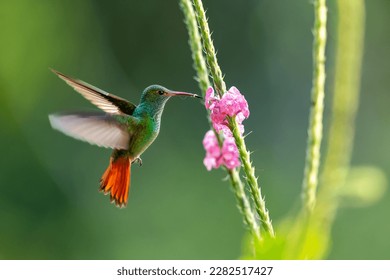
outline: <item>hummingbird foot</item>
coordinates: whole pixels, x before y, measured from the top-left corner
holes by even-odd
[[[135,162],[139,164],[139,166],[142,166],[142,159],[139,157],[137,157],[137,158],[133,160],[133,164]]]

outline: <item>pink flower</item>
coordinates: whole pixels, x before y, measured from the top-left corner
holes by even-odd
[[[244,127],[242,123],[250,114],[247,102],[245,98],[236,87],[232,87],[220,98],[216,96],[212,87],[209,87],[205,94],[205,105],[206,109],[210,110],[210,116],[214,129],[218,134],[221,130],[225,138],[221,149],[215,134],[212,130],[207,132],[203,140],[203,145],[206,151],[206,155],[204,159],[204,164],[209,171],[213,168],[218,168],[223,165],[230,170],[240,166],[239,153],[231,131],[228,125],[227,116],[235,118],[237,122],[240,133],[243,134],[244,130]]]
[[[249,117],[249,111],[247,102],[245,98],[239,91],[236,87],[231,87],[223,96],[219,103],[222,108],[223,108],[223,112],[231,117],[236,116],[241,112],[245,119]]]
[[[225,139],[221,150],[216,136],[212,130],[209,130],[205,135],[203,141],[203,145],[206,151],[206,155],[203,162],[207,170],[209,171],[214,168],[216,169],[223,165],[230,170],[236,167],[240,166],[239,153],[233,138],[229,137]]]
[[[242,124],[243,120],[249,117],[249,111],[248,104],[245,98],[239,91],[236,87],[232,87],[220,98],[215,96],[213,87],[209,87],[206,92],[205,97],[205,107],[211,111],[210,116],[214,129],[218,132],[222,131],[227,138],[233,135],[228,127],[226,116],[235,117],[239,125],[241,135],[244,131],[244,127]]]
[[[224,141],[222,149],[222,155],[225,167],[229,169],[233,169],[241,165],[239,158],[239,152],[235,143],[234,138],[230,137],[229,137],[224,140]]]
[[[210,87],[206,90],[205,97],[205,105],[206,109],[209,109],[210,107],[210,105],[212,105],[215,99],[216,99],[214,95],[214,89],[211,87]]]
[[[203,145],[206,151],[206,155],[204,159],[204,164],[206,167],[209,172],[212,168],[219,168],[222,162],[221,161],[221,150],[217,139],[216,136],[212,130],[209,130],[205,135],[204,139],[203,140]]]

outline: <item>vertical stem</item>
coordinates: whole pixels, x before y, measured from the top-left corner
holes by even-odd
[[[238,208],[244,219],[244,223],[248,226],[255,240],[261,240],[260,230],[255,217],[250,206],[250,204],[244,189],[243,183],[241,182],[237,168],[232,170],[227,170],[233,190],[235,194],[236,199]]]
[[[255,175],[255,171],[250,158],[250,153],[246,148],[245,142],[243,136],[240,134],[237,123],[234,118],[229,118],[228,122],[229,124],[229,129],[232,131],[235,142],[240,154],[246,177],[246,180],[250,188],[251,194],[255,205],[255,209],[260,218],[260,221],[265,231],[269,236],[273,237],[275,236],[271,220],[263,198]],[[212,42],[209,28],[203,5],[201,0],[193,0],[196,13],[203,41],[203,45],[206,53],[206,56],[217,93],[221,96],[226,92],[226,87],[221,70],[218,64],[214,47]]]
[[[202,43],[197,24],[195,13],[192,4],[190,0],[180,0],[180,6],[183,12],[185,17],[185,21],[187,28],[189,36],[189,44],[190,46],[195,69],[197,73],[197,79],[201,92],[204,97],[206,91],[211,84],[209,80],[208,72],[206,62],[203,55],[202,47]]]
[[[318,182],[318,173],[320,161],[320,151],[323,129],[322,119],[323,121],[324,97],[325,75],[325,54],[327,31],[326,32],[327,13],[326,0],[316,0],[314,3],[315,16],[314,31],[313,54],[313,78],[311,96],[311,107],[307,143],[306,158],[303,185],[303,192],[304,206],[307,211],[311,212],[315,204],[316,198],[316,193]]]
[[[235,139],[237,148],[238,148],[243,165],[246,177],[247,182],[250,188],[250,191],[255,205],[255,209],[260,218],[261,223],[265,231],[269,236],[274,237],[275,235],[269,213],[265,205],[265,201],[261,193],[261,189],[258,185],[258,181],[255,175],[255,169],[252,165],[250,157],[250,153],[247,151],[245,142],[237,127],[235,119],[230,119],[229,123],[234,129],[232,130],[234,139]]]
[[[355,119],[358,107],[361,71],[364,43],[364,36],[365,14],[364,0],[344,0],[342,1],[337,1],[338,11],[337,45],[336,48],[336,62],[333,103],[332,108],[332,117],[328,140],[328,148],[325,156],[324,167],[321,185],[323,186],[320,195],[327,200],[334,196],[331,194],[337,192],[337,188],[342,187],[345,181],[349,168],[353,146],[355,130]]]
[[[364,0],[344,0],[337,1],[338,11],[338,18],[336,48],[336,62],[333,103],[332,108],[332,116],[328,138],[328,144],[327,151],[325,155],[324,167],[321,176],[321,187],[319,191],[317,204],[312,214],[309,219],[309,227],[313,230],[319,232],[325,239],[321,242],[329,242],[332,227],[339,204],[339,189],[343,187],[349,170],[354,137],[356,112],[358,108],[361,70],[363,53],[364,37],[365,13]],[[306,258],[312,258],[305,249],[313,245],[310,236],[306,231],[302,255]]]
[[[189,35],[189,43],[192,53],[192,57],[194,61],[194,67],[197,73],[199,86],[204,96],[207,89],[210,85],[206,63],[202,51],[202,44],[193,7],[190,0],[180,0],[180,5],[183,11]],[[250,231],[256,240],[260,240],[260,230],[255,217],[250,206],[250,204],[244,189],[244,186],[241,180],[237,168],[232,170],[227,170],[229,177],[236,199],[239,210],[243,217],[244,222],[248,227]],[[222,141],[221,136],[216,133],[217,138],[221,146]]]
[[[210,71],[212,75],[216,91],[220,97],[226,92],[226,85],[223,79],[222,72],[217,61],[216,53],[214,47],[211,37],[211,33],[210,32],[202,2],[201,0],[194,0],[194,4],[199,25],[202,36],[204,48],[205,48],[207,61],[210,68]]]

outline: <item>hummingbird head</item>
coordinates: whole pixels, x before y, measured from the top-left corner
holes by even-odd
[[[167,100],[172,96],[187,96],[191,97],[202,98],[195,94],[183,92],[173,91],[159,85],[151,85],[144,90],[141,97],[139,108],[145,111],[150,112],[148,114],[161,116],[162,111]]]
[[[202,98],[201,97],[195,94],[185,92],[173,91],[159,85],[151,85],[144,90],[141,97],[141,101],[140,104],[148,104],[153,106],[154,107],[159,108],[163,108],[167,100],[172,96],[187,96],[191,97]]]
[[[192,97],[201,98],[201,97],[195,94],[185,92],[173,91],[159,85],[151,85],[144,90],[142,95],[141,98],[141,103],[145,102],[150,103],[160,104],[162,105],[172,96],[188,96]]]

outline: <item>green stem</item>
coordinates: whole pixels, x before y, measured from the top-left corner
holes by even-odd
[[[238,208],[240,212],[243,216],[245,224],[248,226],[252,234],[256,240],[261,240],[260,230],[255,217],[250,206],[250,204],[244,189],[243,183],[240,179],[239,173],[236,168],[232,170],[227,170],[233,190],[235,194],[236,199]]]
[[[260,218],[260,221],[265,231],[269,236],[273,237],[275,236],[270,217],[268,212],[265,206],[265,202],[261,194],[261,191],[258,185],[257,179],[255,175],[255,171],[250,159],[250,152],[247,151],[244,139],[239,130],[237,123],[234,119],[229,119],[229,128],[233,134],[237,148],[238,148],[246,176],[246,180],[250,188],[251,194],[255,205],[255,209]],[[218,64],[214,47],[212,42],[209,28],[203,5],[201,0],[193,0],[199,26],[201,32],[203,45],[206,55],[207,60],[217,93],[221,96],[226,92],[226,87],[221,70]]]
[[[315,12],[314,34],[313,51],[313,78],[311,96],[311,107],[307,143],[306,158],[303,185],[303,196],[305,209],[309,212],[311,212],[315,204],[316,198],[316,193],[318,182],[318,174],[320,162],[320,152],[323,130],[323,117],[324,103],[325,71],[325,54],[327,31],[326,32],[327,13],[326,0],[317,0],[314,2]]]
[[[211,37],[211,35],[207,21],[204,8],[201,0],[194,0],[194,5],[196,12],[197,18],[203,41],[203,44],[206,54],[207,61],[210,68],[210,71],[212,75],[215,87],[217,94],[221,97],[226,91],[226,85],[223,79],[223,75],[218,63],[214,46]]]
[[[197,73],[197,79],[201,92],[204,97],[206,91],[211,84],[209,80],[208,72],[206,62],[203,55],[201,38],[200,36],[195,14],[192,4],[190,0],[180,0],[180,6],[183,12],[185,17],[185,21],[187,28],[189,36],[189,43],[191,50],[192,56],[194,63],[194,68]]]
[[[338,9],[338,23],[336,53],[336,62],[333,103],[332,108],[332,117],[328,140],[328,148],[325,156],[324,167],[322,175],[322,188],[320,193],[325,201],[333,201],[335,212],[338,202],[334,201],[334,195],[344,183],[349,170],[355,131],[355,119],[358,107],[360,82],[363,52],[364,40],[365,11],[364,0],[344,0],[342,1],[337,1]]]
[[[242,161],[243,167],[246,177],[247,182],[249,186],[253,201],[255,205],[255,209],[260,219],[262,225],[265,231],[269,236],[274,237],[275,235],[269,213],[265,205],[265,201],[261,193],[261,189],[258,185],[258,181],[255,175],[255,169],[252,165],[250,157],[250,152],[247,151],[245,141],[240,133],[235,119],[230,119],[229,122],[230,127],[233,127],[232,132]]]
[[[204,96],[207,89],[210,85],[206,63],[202,51],[202,45],[194,10],[190,0],[180,0],[180,5],[183,11],[185,17],[185,21],[189,35],[189,43],[192,53],[192,57],[194,61],[194,67],[197,73],[197,79],[201,90]],[[227,170],[229,177],[236,199],[239,210],[243,217],[244,223],[247,225],[255,239],[260,240],[260,231],[254,215],[251,209],[249,201],[245,192],[243,184],[241,180],[237,168],[232,170]],[[215,133],[217,137],[218,141],[221,147],[222,141],[221,137],[219,134]],[[212,128],[211,122],[210,125]]]
[[[328,138],[328,144],[327,151],[325,155],[324,166],[321,176],[321,186],[319,190],[317,203],[312,214],[309,218],[307,231],[303,233],[305,238],[300,255],[306,258],[313,258],[311,254],[313,244],[312,235],[308,234],[308,229],[310,226],[310,231],[320,233],[323,239],[321,243],[329,243],[332,226],[340,203],[338,194],[345,183],[349,171],[354,137],[356,112],[358,108],[361,70],[363,56],[365,13],[364,0],[343,0],[337,1],[338,11],[338,18],[336,48],[335,75],[332,111],[332,116]],[[314,256],[314,258],[324,257],[323,256]]]

